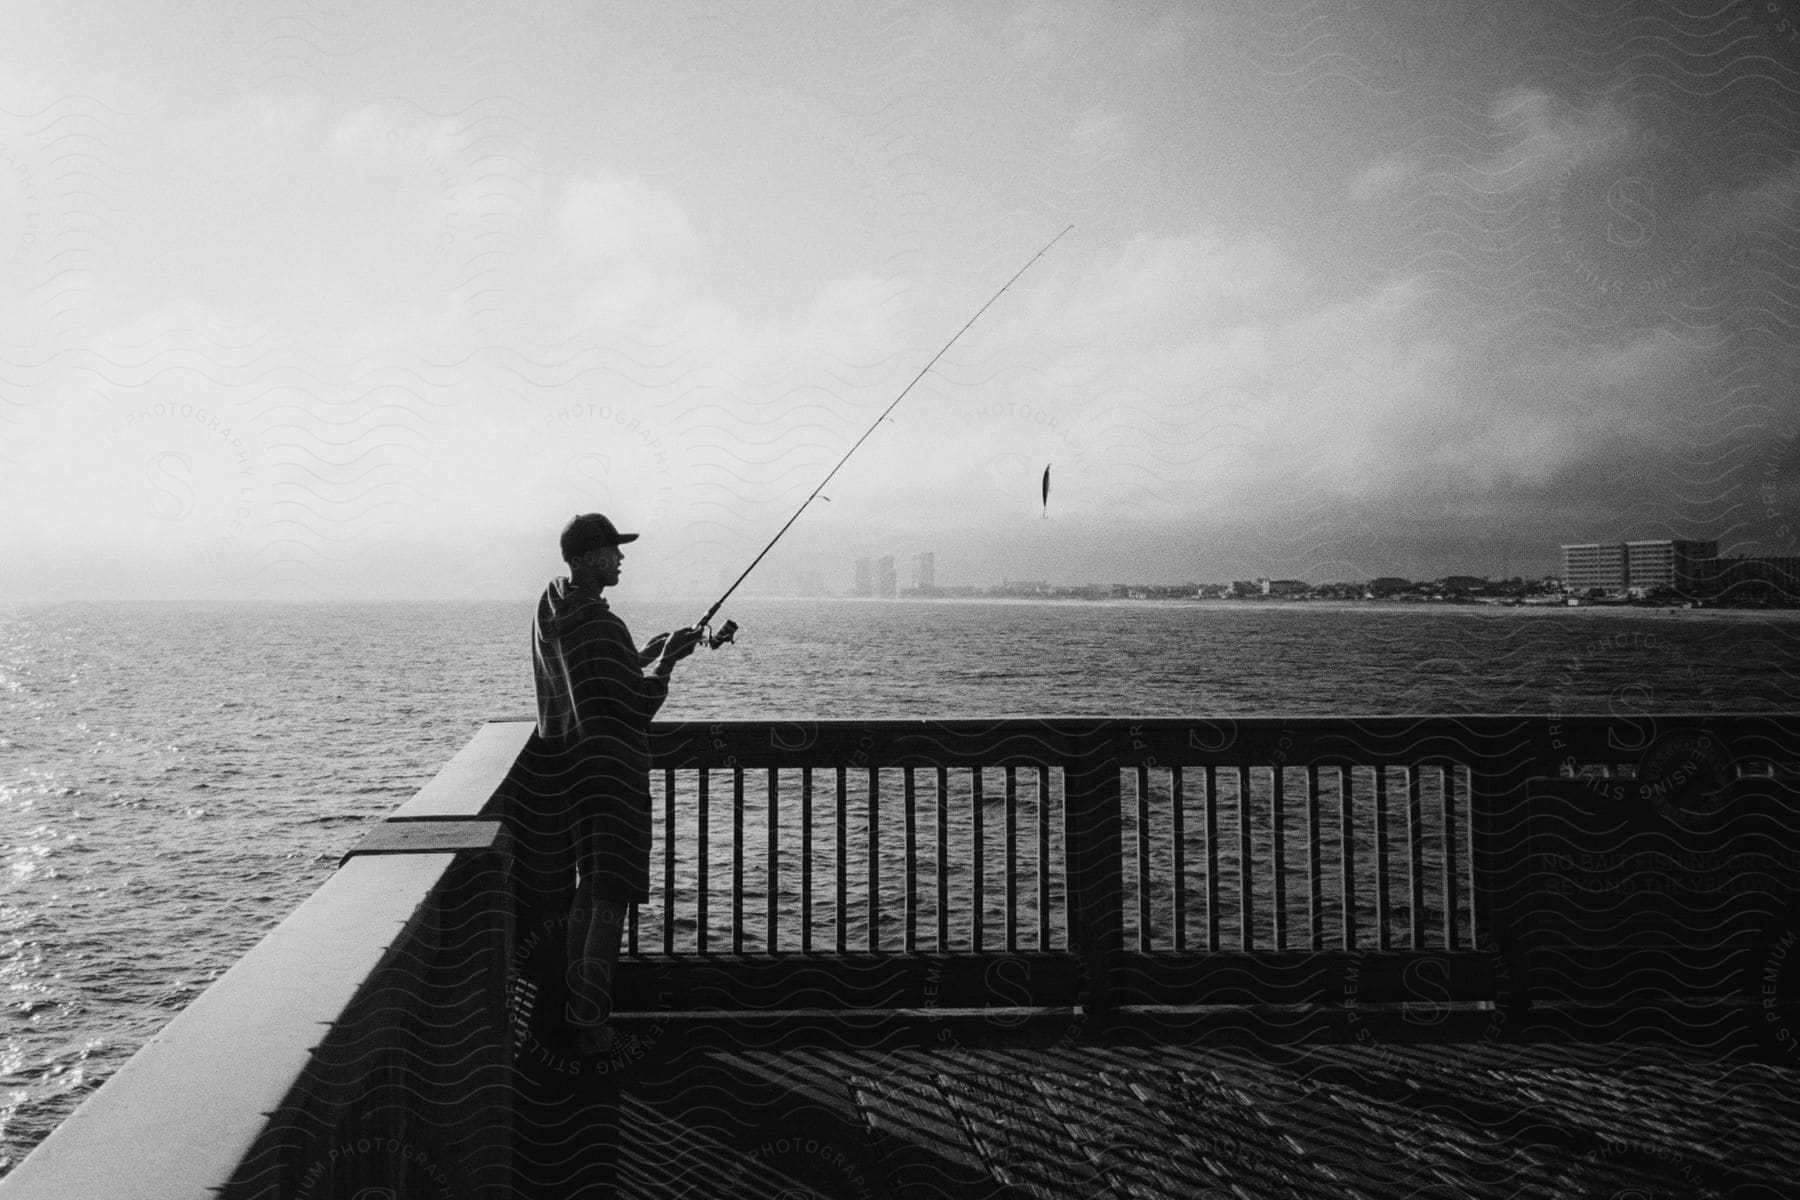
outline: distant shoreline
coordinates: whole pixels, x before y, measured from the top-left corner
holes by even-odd
[[[1622,605],[1519,605],[1417,601],[1365,600],[1226,599],[1002,596],[881,598],[842,596],[746,596],[732,598],[731,605],[786,604],[833,604],[915,606],[1081,606],[1114,608],[1193,609],[1212,612],[1302,612],[1550,615],[1584,617],[1749,621],[1800,619],[1800,608],[1708,607],[1704,608]],[[166,599],[0,600],[0,609],[71,607],[183,609],[188,608],[231,609],[429,605],[506,605],[530,607],[536,594],[505,597],[395,597],[276,599]],[[608,594],[608,600],[633,606],[703,606],[713,598],[662,594],[627,587]]]
[[[1153,599],[1062,597],[916,597],[889,599],[870,597],[751,596],[734,599],[733,603],[829,603],[915,605],[974,605],[1051,606],[1074,605],[1113,607],[1193,608],[1209,611],[1263,611],[1306,612],[1319,611],[1475,614],[1492,613],[1539,615],[1670,617],[1689,619],[1800,619],[1800,608],[1688,608],[1642,605],[1519,605],[1417,601],[1260,599],[1248,600],[1157,598]]]

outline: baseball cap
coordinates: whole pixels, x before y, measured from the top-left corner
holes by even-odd
[[[586,513],[572,517],[560,534],[560,548],[564,562],[570,562],[594,549],[620,545],[638,539],[638,533],[621,533],[607,516],[597,513]]]

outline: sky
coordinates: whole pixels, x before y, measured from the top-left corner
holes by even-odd
[[[744,585],[748,594],[813,571],[828,589],[849,591],[856,558],[934,554],[939,584],[1549,575],[1566,541],[1716,538],[1723,553],[1800,555],[1800,3],[1633,4],[1608,15],[1556,4],[1383,3],[549,4],[200,0],[119,5],[15,0],[0,10],[0,600],[528,598],[561,572],[555,537],[573,513],[600,510],[631,532],[621,593],[711,598],[748,565],[866,431],[870,434]]]

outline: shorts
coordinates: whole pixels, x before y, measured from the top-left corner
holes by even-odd
[[[651,846],[651,806],[647,773],[625,769],[617,758],[579,747],[571,750],[550,746],[534,737],[522,758],[513,805],[518,868],[526,886],[540,893],[573,893],[578,880],[596,879],[595,894],[600,898],[633,903],[647,902]]]
[[[648,898],[651,845],[651,813],[647,799],[641,804],[628,797],[609,796],[597,799],[581,814],[576,865],[578,880],[598,879],[595,894],[601,898],[643,904]]]

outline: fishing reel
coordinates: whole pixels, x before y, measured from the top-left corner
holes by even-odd
[[[708,624],[701,627],[706,636],[707,645],[709,649],[716,650],[724,645],[733,643],[739,626],[735,621],[728,619],[719,628],[715,633]]]

